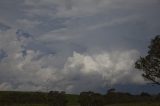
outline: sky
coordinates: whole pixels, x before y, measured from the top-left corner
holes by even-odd
[[[31,91],[37,91],[62,90],[68,93],[78,93],[82,91],[87,91],[91,90],[97,92],[105,93],[109,89],[113,87],[120,91],[135,93],[139,93],[143,91],[151,93],[158,93],[160,88],[159,86],[147,84],[150,83],[141,77],[142,72],[135,69],[134,66],[135,61],[141,56],[146,55],[148,49],[147,48],[150,42],[150,40],[160,33],[160,0],[78,0],[0,0],[0,90]]]

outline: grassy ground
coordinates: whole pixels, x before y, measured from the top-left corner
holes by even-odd
[[[39,92],[11,92],[7,91],[5,92],[0,91],[0,102],[0,106],[8,106],[6,105],[2,105],[3,101],[4,100],[17,100],[19,101],[21,98],[21,101],[25,101],[26,102],[13,102],[16,103],[28,103],[26,104],[19,104],[9,105],[12,106],[49,106],[45,104],[46,102],[47,93]],[[160,99],[156,99],[158,100],[152,101],[152,103],[128,103],[127,102],[123,104],[115,104],[105,105],[108,106],[160,106]],[[66,96],[67,102],[68,100],[67,106],[79,106],[78,102],[79,98],[79,95],[69,94],[64,95]],[[138,102],[145,102],[143,101],[149,102],[148,100],[143,97],[138,96],[140,97],[138,99],[136,96],[137,101]],[[35,97],[38,101],[36,102],[31,102],[33,98],[34,101]],[[155,99],[154,95],[153,97],[149,99],[153,100]],[[124,103],[126,99],[125,97],[125,99],[121,98]],[[40,103],[38,104],[31,104],[33,103]],[[116,102],[115,99],[114,98],[114,102]],[[136,99],[134,98],[129,98],[132,99]],[[134,100],[131,102],[136,101],[136,100],[135,100]],[[9,102],[5,102],[3,103],[8,103]],[[155,103],[155,102],[159,102],[159,103]],[[117,103],[121,103],[119,102],[117,102]],[[119,101],[119,98],[118,99]]]
[[[70,106],[77,106],[78,105],[78,101],[79,97],[78,95],[68,94],[66,96],[68,102],[67,105]]]
[[[16,105],[11,105],[14,106],[49,106],[45,104],[18,104]]]
[[[117,104],[105,105],[108,106],[160,106],[160,103],[130,103],[126,104]],[[41,104],[20,104],[22,105],[18,104],[20,105],[11,105],[14,106],[47,106],[49,105]],[[80,106],[78,104],[76,105],[66,105],[69,106]]]
[[[130,103],[126,104],[118,104],[106,105],[109,106],[160,106],[160,103]]]
[[[49,105],[43,104],[13,104],[15,105],[11,104],[13,105],[0,105],[1,106],[47,106]]]

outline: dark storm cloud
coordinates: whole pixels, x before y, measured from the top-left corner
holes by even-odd
[[[24,17],[24,12],[23,11],[24,5],[22,5],[22,4],[24,0],[16,0],[12,1],[6,0],[0,0],[0,13],[1,15],[0,19],[2,19],[10,22],[11,23],[17,19],[20,18]]]
[[[0,61],[7,57],[8,56],[6,52],[2,49],[0,51]]]
[[[11,27],[8,26],[2,23],[0,23],[0,32],[5,31],[10,29]]]

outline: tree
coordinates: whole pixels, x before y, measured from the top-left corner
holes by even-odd
[[[108,90],[107,93],[112,93],[116,91],[116,89],[114,88],[112,88]]]
[[[148,48],[149,48],[148,54],[144,57],[140,57],[135,63],[135,68],[139,69],[139,70],[143,71],[143,72],[142,76],[146,79],[154,83],[155,84],[160,85],[160,35],[157,35],[153,40],[152,38],[151,43]]]
[[[151,97],[151,95],[146,92],[142,92],[140,95],[140,96],[145,97]]]
[[[80,106],[104,106],[105,105],[104,102],[104,98],[101,94],[97,93],[95,93],[90,91],[88,92],[81,92],[80,95],[79,100]]]
[[[48,105],[51,106],[66,106],[67,102],[65,95],[65,92],[61,91],[63,92],[54,91],[50,91],[48,94]]]

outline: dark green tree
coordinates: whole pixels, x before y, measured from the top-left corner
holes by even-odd
[[[65,96],[65,92],[51,91],[48,93],[48,105],[51,106],[66,106],[67,101]]]
[[[153,39],[152,38],[151,43],[148,48],[149,48],[148,54],[144,57],[140,57],[136,62],[135,64],[135,68],[139,69],[139,70],[143,71],[143,72],[142,76],[146,79],[154,83],[155,84],[160,85],[160,35],[158,35]]]
[[[104,105],[105,101],[104,103],[104,98],[101,94],[97,93],[95,93],[90,91],[88,92],[82,92],[81,91],[79,100],[80,106],[104,106],[105,104]]]

